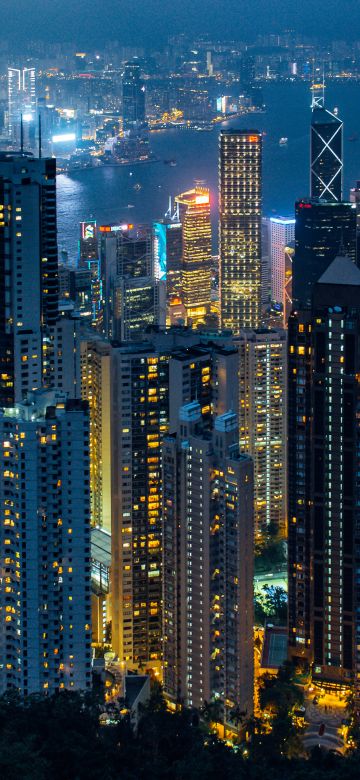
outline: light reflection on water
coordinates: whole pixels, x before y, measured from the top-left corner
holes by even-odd
[[[149,222],[163,215],[168,206],[168,198],[192,186],[195,178],[206,180],[211,192],[214,250],[217,243],[217,203],[218,133],[220,128],[216,128],[212,133],[183,130],[162,131],[151,135],[152,147],[160,162],[122,167],[109,167],[85,171],[57,178],[58,206],[58,233],[59,249],[66,248],[72,258],[76,255],[80,221],[93,217],[101,224],[129,221],[136,223]],[[308,194],[310,99],[307,84],[268,85],[264,91],[267,110],[266,114],[248,115],[231,123],[238,127],[255,128],[264,131],[263,188],[263,214],[279,213],[292,214],[295,198]],[[360,176],[360,86],[354,84],[330,83],[327,92],[327,104],[330,109],[335,105],[339,106],[339,115],[345,122],[344,144],[345,162],[344,194],[347,198],[349,189]],[[286,135],[289,140],[287,147],[279,147],[279,138]],[[178,162],[176,167],[165,165],[163,159],[174,159]],[[358,131],[359,137],[358,143],[349,143],[349,137]]]

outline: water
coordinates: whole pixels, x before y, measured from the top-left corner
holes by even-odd
[[[205,180],[211,191],[214,251],[217,243],[217,199],[218,127],[212,132],[199,132],[192,130],[166,130],[151,134],[152,149],[161,162],[125,167],[112,167],[79,172],[57,178],[58,204],[58,232],[59,248],[68,250],[70,258],[76,256],[80,221],[93,217],[101,224],[122,222],[144,223],[163,216],[168,204],[168,198],[191,187],[195,178]],[[263,91],[268,111],[263,114],[250,114],[228,123],[229,126],[259,129],[264,132],[263,186],[263,215],[293,213],[295,199],[309,194],[309,154],[310,94],[307,84],[268,84]],[[331,83],[327,89],[326,104],[331,111],[336,105],[345,124],[344,137],[344,197],[348,197],[349,189],[360,176],[360,86],[353,83]],[[288,146],[280,147],[278,143],[281,136],[289,137]],[[176,158],[177,166],[164,165],[163,160]],[[359,140],[354,142],[348,140],[355,133],[359,133]],[[141,189],[133,189],[136,184],[141,185]]]

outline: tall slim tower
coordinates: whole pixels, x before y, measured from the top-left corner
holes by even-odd
[[[324,85],[312,85],[312,106],[310,154],[311,161],[310,182],[310,189],[311,197],[317,197],[329,202],[341,202],[343,185],[343,123],[336,115],[324,107]]]
[[[220,226],[219,241],[221,320],[222,327],[231,328],[237,335],[243,327],[259,327],[261,318],[261,184],[262,138],[257,130],[227,130],[220,133],[219,191],[220,209]]]
[[[34,67],[15,68],[9,67],[8,70],[8,126],[9,134],[13,136],[16,126],[20,125],[21,113],[26,123],[34,120],[36,111],[36,72]]]
[[[140,65],[136,61],[126,63],[123,76],[122,85],[123,111],[123,124],[124,130],[129,130],[143,125],[145,121],[145,87],[141,77]]]
[[[295,238],[295,219],[283,217],[270,217],[271,263],[271,294],[272,300],[278,303],[283,303],[286,272],[286,248],[289,247]]]
[[[210,309],[211,295],[211,232],[210,209],[210,194],[208,188],[201,186],[196,187],[175,197],[175,201],[179,206],[179,213],[182,226],[182,256],[183,260],[182,275],[182,291],[187,320],[195,322],[203,321]]]
[[[53,369],[53,335],[58,315],[58,270],[56,208],[56,161],[52,159],[36,159],[29,155],[17,153],[0,153],[0,395],[0,406],[10,406],[22,400],[24,392],[51,384]]]

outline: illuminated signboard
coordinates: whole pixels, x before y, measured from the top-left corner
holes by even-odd
[[[157,280],[165,280],[167,273],[167,231],[168,225],[161,223],[154,223],[154,275]]]
[[[92,221],[85,222],[81,222],[80,224],[81,232],[81,238],[86,240],[88,239],[92,239],[95,237],[96,233],[96,221],[92,220]]]
[[[52,136],[52,142],[55,143],[64,143],[77,140],[76,139],[76,134],[72,132],[73,133],[68,133],[56,134]]]
[[[195,199],[195,203],[198,205],[204,204],[208,204],[209,202],[209,195],[197,195]]]
[[[104,233],[117,232],[130,230],[134,228],[134,224],[123,224],[121,225],[105,225],[99,226],[99,232]]]
[[[255,135],[249,135],[248,137],[248,141],[251,142],[255,142],[255,143],[259,141],[259,136]]]

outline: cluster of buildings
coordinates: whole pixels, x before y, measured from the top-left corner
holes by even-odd
[[[58,262],[56,228],[56,159],[7,150],[0,154],[0,514],[0,693],[11,687],[24,694],[91,687],[92,644],[110,644],[123,669],[150,672],[162,681],[169,706],[201,707],[204,701],[218,700],[223,724],[233,729],[232,714],[236,708],[250,716],[253,710],[253,547],[271,525],[288,544],[289,576],[289,652],[299,663],[310,663],[314,679],[330,686],[357,686],[359,668],[358,569],[360,310],[360,272],[357,263],[359,192],[355,188],[348,203],[342,199],[342,121],[325,108],[321,90],[312,89],[310,196],[295,203],[295,217],[262,218],[262,135],[256,130],[223,130],[219,136],[219,293],[213,295],[209,190],[201,183],[175,197],[175,211],[149,226],[81,224],[77,267]],[[139,126],[145,108],[129,77],[123,97],[128,122]]]

